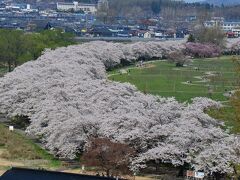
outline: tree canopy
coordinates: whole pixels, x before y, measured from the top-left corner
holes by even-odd
[[[202,43],[210,43],[216,45],[220,47],[224,47],[226,44],[226,36],[224,32],[218,27],[208,28],[200,26],[195,28],[194,35],[195,41]]]
[[[66,46],[74,43],[73,39],[73,35],[66,33],[64,33],[60,30],[49,30],[43,31],[39,33],[24,33],[23,31],[19,30],[15,30],[1,29],[0,32],[0,62],[3,64],[7,64],[9,71],[10,71],[17,66],[27,61],[37,59],[45,48],[49,48],[54,49],[61,46]]]

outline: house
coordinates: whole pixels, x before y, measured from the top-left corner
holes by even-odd
[[[151,31],[148,31],[144,33],[143,37],[146,38],[153,38],[155,35],[155,33]]]
[[[43,170],[37,170],[33,169],[19,168],[14,167],[4,173],[0,178],[2,180],[114,180],[117,178],[105,177],[97,176],[93,176],[77,174],[68,173],[60,172],[49,171]]]
[[[92,27],[89,31],[89,33],[96,37],[116,37],[118,32],[119,31],[115,31],[104,25],[96,25]]]

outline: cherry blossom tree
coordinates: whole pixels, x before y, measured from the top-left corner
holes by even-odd
[[[183,67],[184,65],[188,60],[187,58],[182,51],[175,51],[177,52],[173,52],[168,55],[168,61],[176,64],[176,67]]]
[[[190,42],[186,43],[186,51],[185,49],[186,54],[192,56],[192,57],[203,58],[217,57],[217,56],[221,55],[221,48],[216,45],[207,43],[209,44],[195,43]]]

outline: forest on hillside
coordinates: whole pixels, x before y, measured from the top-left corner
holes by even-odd
[[[208,17],[215,16],[221,16],[228,20],[236,20],[240,19],[240,5],[230,6],[226,6],[223,4],[219,6],[215,6],[210,3],[185,3],[181,1],[163,0],[109,0],[109,8],[107,14],[109,19],[113,22],[113,17],[120,17],[137,18],[135,17],[145,18],[157,16],[157,17],[161,16],[165,19],[181,19],[187,16],[202,16],[203,14]],[[33,0],[15,0],[15,2],[28,3],[34,4],[37,2],[44,2],[49,3],[58,2],[60,1],[71,2],[74,0],[39,0],[41,1]],[[98,0],[78,0],[79,2],[86,3],[97,3]]]
[[[199,16],[206,13],[209,17],[214,16],[222,16],[227,19],[240,19],[240,6],[216,6],[208,4],[194,3],[186,3],[177,1],[161,0],[121,0],[123,1],[115,0],[109,0],[110,9],[111,13],[115,16],[127,16],[131,17],[142,16],[160,16],[166,19],[180,18],[183,17],[190,16],[194,15]]]

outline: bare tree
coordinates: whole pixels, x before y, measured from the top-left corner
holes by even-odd
[[[130,163],[130,159],[135,153],[134,149],[129,147],[127,144],[124,144],[113,142],[106,138],[95,138],[90,142],[85,153],[83,154],[82,158],[86,165],[99,167],[102,169],[101,170],[105,171],[107,176],[110,176],[110,174],[116,174],[114,175],[125,174],[129,174],[130,172],[128,166],[129,168]]]

